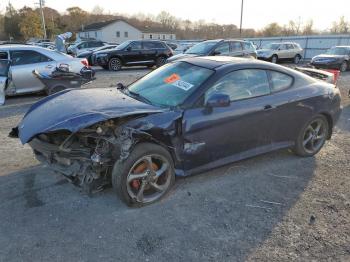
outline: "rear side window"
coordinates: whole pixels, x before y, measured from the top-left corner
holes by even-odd
[[[145,49],[160,49],[165,48],[163,44],[159,42],[144,42],[143,44]]]
[[[242,46],[240,42],[231,42],[231,46],[232,52],[235,52],[242,51]]]
[[[130,50],[141,50],[142,49],[142,45],[141,42],[133,42],[128,46],[132,49]]]
[[[29,50],[20,50],[18,51],[12,51],[11,54],[12,65],[14,66],[19,65],[33,64],[37,63],[53,61],[51,59],[42,54],[35,51]]]
[[[257,97],[269,94],[270,92],[270,88],[267,73],[265,70],[255,69],[243,69],[245,70],[240,70],[229,73],[220,80],[211,88],[206,92],[205,99],[207,100],[211,94],[216,93],[220,93],[229,95],[231,101],[235,101],[245,99]]]
[[[294,49],[294,45],[292,44],[287,44],[287,48],[290,49]]]
[[[229,43],[224,43],[220,44],[217,48],[215,48],[214,52],[216,52],[221,55],[226,55],[230,53],[230,48]]]
[[[287,89],[291,86],[293,82],[293,78],[290,76],[283,73],[278,72],[274,71],[270,71],[271,81],[272,85],[271,88],[272,92],[278,92]]]

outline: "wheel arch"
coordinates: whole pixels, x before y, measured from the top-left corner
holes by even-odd
[[[324,116],[327,119],[328,125],[329,130],[327,139],[329,140],[329,138],[330,140],[332,135],[334,122],[332,117],[329,113],[325,112],[321,112],[320,115]]]
[[[126,64],[124,62],[124,58],[123,60],[122,56],[114,54],[115,55],[111,55],[109,58],[108,63],[111,59],[116,58],[120,59],[123,65]]]

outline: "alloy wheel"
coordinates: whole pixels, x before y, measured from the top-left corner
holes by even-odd
[[[113,58],[110,61],[110,69],[114,71],[117,71],[121,69],[121,61],[119,59]]]
[[[326,126],[323,120],[321,119],[314,119],[316,120],[312,121],[306,129],[304,135],[303,140],[303,144],[302,142],[305,151],[310,154],[313,154],[319,150],[323,145],[326,139],[327,129],[326,131]]]
[[[152,202],[162,197],[162,196],[167,190],[171,183],[171,168],[170,164],[166,158],[160,155],[153,154],[151,155],[144,156],[137,160],[131,168],[129,172],[126,180],[127,192],[131,198],[136,200],[136,202],[143,203],[147,203]]]

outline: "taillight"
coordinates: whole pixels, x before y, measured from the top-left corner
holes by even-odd
[[[82,59],[81,62],[84,66],[89,67],[90,67],[87,59]]]
[[[333,74],[333,84],[336,85],[337,85],[337,81],[338,81],[340,75],[340,71],[339,70],[329,69],[325,69],[323,70],[329,72]]]

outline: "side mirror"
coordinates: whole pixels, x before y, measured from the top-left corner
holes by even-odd
[[[116,88],[121,90],[125,89],[125,85],[122,83],[117,83],[116,87],[118,87]]]
[[[132,49],[130,46],[126,48],[126,51],[131,51]]]
[[[219,51],[214,51],[212,54],[213,56],[220,55],[222,53]]]
[[[220,107],[226,107],[230,105],[230,99],[229,95],[220,93],[215,93],[211,95],[210,96],[207,100],[205,104],[205,105],[207,108]]]

